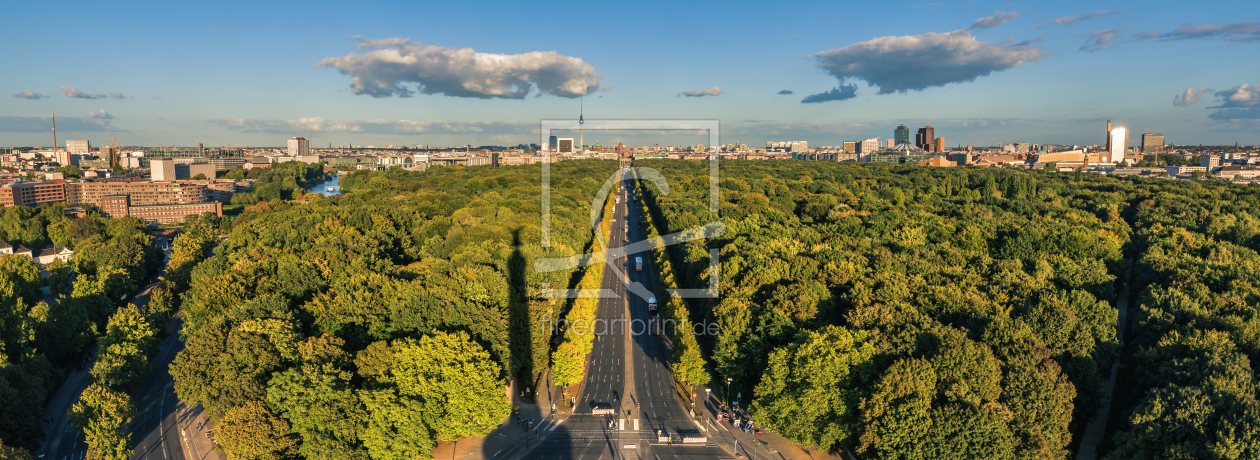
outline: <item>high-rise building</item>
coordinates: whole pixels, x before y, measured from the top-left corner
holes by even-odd
[[[895,129],[893,142],[895,147],[895,144],[910,143],[910,137],[909,130],[903,123]]]
[[[1111,120],[1107,120],[1106,125],[1106,136],[1107,136],[1105,148],[1109,153],[1113,147],[1111,147],[1112,141],[1112,124]]]
[[[1115,163],[1119,163],[1124,162],[1128,144],[1127,137],[1127,129],[1118,127],[1111,130],[1109,138],[1109,148],[1110,162]]]
[[[66,140],[66,150],[73,154],[86,155],[90,153],[91,149],[90,141],[86,140]]]
[[[945,151],[945,142],[943,137],[938,137],[934,139],[934,146],[933,152],[941,152]]]
[[[931,125],[920,128],[917,133],[915,145],[928,152],[934,151],[934,129]]]
[[[1214,155],[1202,155],[1201,158],[1201,166],[1207,168],[1208,171],[1210,171],[1220,167],[1220,163],[1221,157]]]
[[[1164,135],[1161,133],[1154,134],[1146,133],[1142,137],[1142,142],[1141,146],[1143,154],[1149,154],[1159,152],[1164,147]]]
[[[868,155],[875,152],[879,149],[879,138],[872,138],[858,142],[856,146],[857,148],[857,153],[864,155]]]
[[[856,141],[844,141],[842,144],[842,148],[845,153],[856,153]]]
[[[553,135],[549,137],[549,150],[553,151],[557,150],[558,146],[558,137],[554,135]]]
[[[288,140],[287,152],[289,156],[308,155],[309,153],[309,141],[302,137],[295,137]]]

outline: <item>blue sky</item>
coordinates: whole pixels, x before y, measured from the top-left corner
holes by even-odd
[[[1174,143],[1260,143],[1260,7],[1254,2],[946,2],[697,3],[667,2],[305,2],[299,3],[217,2],[194,5],[177,2],[4,2],[0,14],[8,20],[0,46],[0,146],[50,145],[47,114],[58,113],[59,140],[85,138],[102,145],[113,132],[138,145],[279,145],[296,130],[314,127],[316,145],[445,145],[537,143],[537,120],[576,117],[582,93],[590,119],[719,119],[722,141],[762,145],[769,140],[803,140],[825,145],[871,137],[890,138],[896,125],[933,125],[948,144],[1014,142],[1091,144],[1102,142],[1106,118],[1137,132],[1161,131]],[[424,63],[397,64],[381,56],[423,56]],[[470,56],[489,67],[460,66]],[[353,76],[367,82],[356,91]]]

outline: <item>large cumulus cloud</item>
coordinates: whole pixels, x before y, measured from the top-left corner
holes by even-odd
[[[946,33],[927,33],[919,35],[881,37],[842,48],[816,53],[808,57],[816,59],[818,67],[842,81],[852,78],[864,80],[870,85],[879,87],[879,94],[885,94],[918,90],[954,83],[969,82],[992,73],[1017,67],[1027,62],[1039,62],[1047,55],[1042,50],[1027,42],[1008,45],[979,41],[965,29]]]
[[[1233,88],[1214,93],[1218,100],[1217,105],[1209,108],[1219,109],[1208,116],[1211,119],[1225,121],[1247,119],[1260,119],[1260,85],[1243,84]]]
[[[374,97],[409,96],[417,93],[489,99],[494,98],[521,99],[536,90],[538,94],[574,97],[590,94],[599,89],[602,74],[579,58],[561,55],[553,51],[537,51],[519,54],[498,54],[477,52],[470,48],[459,49],[425,45],[405,39],[392,38],[379,40],[360,40],[360,48],[367,52],[324,58],[316,66],[336,69],[353,80],[352,91],[356,94],[366,94]]]

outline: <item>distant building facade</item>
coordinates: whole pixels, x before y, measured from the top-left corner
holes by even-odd
[[[309,140],[299,136],[289,139],[287,147],[288,155],[292,156],[307,155],[309,154]]]
[[[858,157],[867,157],[875,152],[879,149],[879,142],[878,138],[870,138],[856,143]]]
[[[209,212],[222,217],[222,203],[217,201],[185,204],[168,204],[141,206],[132,206],[130,196],[126,195],[115,195],[102,198],[100,206],[106,217],[114,218],[121,217],[135,217],[148,223],[165,224],[182,222],[189,215],[201,214]]]
[[[924,150],[932,153],[935,146],[934,141],[934,129],[931,125],[920,128],[917,133],[915,145]]]
[[[91,145],[89,140],[66,140],[66,151],[72,154],[83,155],[88,155],[91,151]]]
[[[1109,138],[1109,151],[1110,157],[1108,162],[1115,163],[1120,163],[1126,161],[1126,154],[1128,143],[1126,128],[1116,127],[1111,130]]]
[[[1142,137],[1142,143],[1141,148],[1143,154],[1155,153],[1161,151],[1164,145],[1164,135],[1160,133],[1153,134],[1149,133],[1145,133]]]
[[[894,132],[894,147],[896,144],[909,143],[910,141],[910,133],[908,128],[903,124],[897,127]]]

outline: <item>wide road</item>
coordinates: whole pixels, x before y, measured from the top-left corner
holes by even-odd
[[[655,430],[663,430],[677,439],[681,430],[700,431],[701,427],[676,395],[669,363],[670,351],[666,338],[650,325],[659,324],[659,317],[650,314],[647,300],[628,291],[621,274],[645,285],[651,293],[659,294],[649,252],[641,252],[610,260],[604,265],[601,288],[616,293],[615,298],[600,298],[597,308],[596,337],[589,360],[588,373],[573,415],[559,423],[548,423],[538,429],[540,443],[524,457],[537,460],[651,458],[669,459],[690,458],[731,458],[713,443],[687,445],[658,443]],[[622,182],[614,212],[608,244],[610,250],[647,238],[637,207],[633,203],[633,183],[628,172],[623,171]],[[595,409],[610,406],[616,415],[595,415]],[[635,257],[642,257],[643,269],[636,270]]]
[[[178,335],[183,321],[177,317],[167,327],[168,335],[159,346],[159,353],[154,363],[152,372],[143,378],[135,391],[130,391],[136,410],[136,416],[128,426],[134,442],[132,459],[159,460],[185,460],[179,427],[180,417],[177,409],[182,407],[173,391],[172,380],[168,369],[176,354],[185,347]],[[60,438],[46,448],[45,458],[51,460],[83,460],[86,455],[86,446],[81,428],[70,426],[67,417],[63,415],[57,419],[62,424],[55,428],[61,432]],[[157,285],[156,281],[150,284],[130,302],[142,306],[147,304],[151,290]]]

